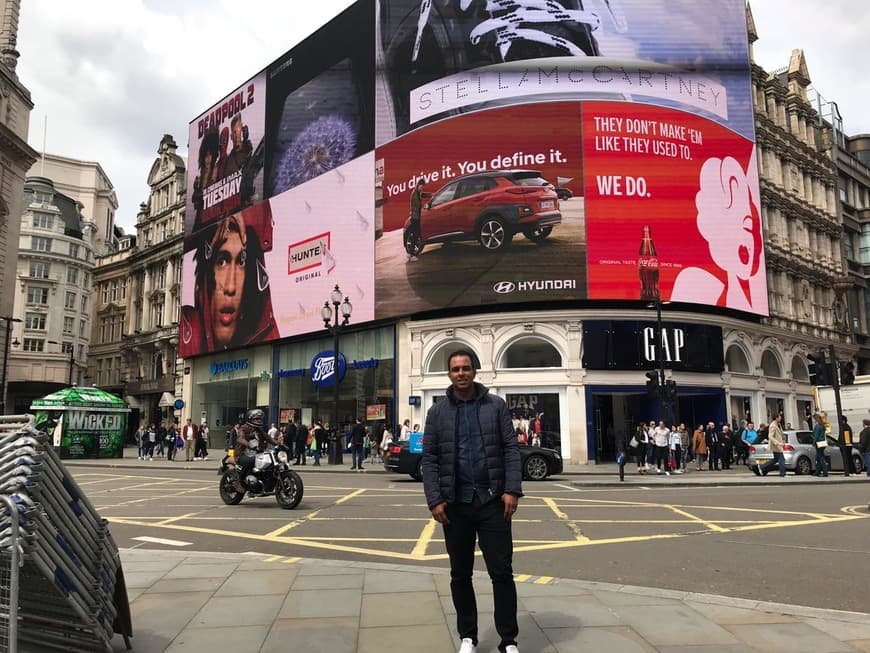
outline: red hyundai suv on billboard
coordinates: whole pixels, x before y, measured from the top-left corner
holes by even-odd
[[[562,223],[558,196],[553,186],[542,177],[540,172],[531,170],[496,170],[460,177],[451,181],[434,193],[423,192],[419,223],[412,215],[406,222],[403,234],[404,249],[411,256],[417,256],[426,244],[462,240],[478,240],[487,251],[499,251],[508,246],[516,233],[521,233],[534,242],[539,242],[549,236],[554,226]]]

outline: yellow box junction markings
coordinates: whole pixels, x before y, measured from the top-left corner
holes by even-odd
[[[870,514],[848,511],[838,514],[830,514],[722,506],[702,506],[568,497],[560,498],[561,506],[549,497],[529,497],[524,502],[525,510],[533,509],[535,501],[547,508],[572,530],[574,538],[570,540],[515,540],[515,552],[563,549],[603,544],[642,542],[657,540],[683,538],[696,534],[714,532],[730,532],[820,524],[868,518]],[[185,518],[189,521],[209,520],[211,517],[109,517],[109,522],[215,535],[290,545],[377,557],[421,561],[446,560],[447,554],[426,554],[428,547],[434,538],[437,524],[431,517],[400,518],[401,521],[426,521],[418,538],[341,538],[325,536],[290,537],[282,534],[306,522],[353,520],[367,518],[318,517],[324,510],[347,502],[366,493],[365,489],[356,488],[335,500],[330,506],[325,506],[266,534],[243,533],[176,523]],[[566,511],[572,508],[642,508],[667,510],[673,514],[683,516],[686,520],[652,520],[632,519],[587,520],[592,523],[632,524],[663,523],[697,523],[702,529],[686,532],[614,537],[591,540],[580,532],[575,525],[586,520],[572,520]],[[411,552],[392,551],[348,545],[340,542],[374,542],[382,544],[392,542],[414,542]],[[703,519],[692,511],[736,512],[756,516],[763,516],[768,519],[728,520]],[[523,520],[517,519],[517,523],[542,523],[546,520],[531,519]],[[140,502],[136,500],[117,505]],[[347,490],[352,488],[331,488]]]

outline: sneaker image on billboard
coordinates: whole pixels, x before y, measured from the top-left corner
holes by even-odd
[[[383,101],[391,104],[396,136],[409,129],[409,95],[414,88],[457,72],[500,63],[554,57],[603,55],[594,34],[606,16],[617,32],[625,32],[626,24],[617,0],[380,0],[378,7],[377,66],[382,83]]]

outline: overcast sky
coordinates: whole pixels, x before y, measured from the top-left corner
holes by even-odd
[[[23,0],[20,17],[18,74],[36,104],[31,116],[29,142],[37,151],[42,149],[47,116],[46,152],[99,162],[115,186],[120,204],[116,221],[131,232],[139,204],[148,198],[146,179],[163,133],[174,135],[182,155],[187,156],[187,123],[347,6],[352,0],[75,0]],[[753,0],[751,5],[759,37],[755,45],[755,61],[769,72],[787,65],[792,48],[803,48],[813,85],[826,100],[837,102],[847,134],[870,133],[870,79],[862,64],[869,58],[865,31],[870,23],[870,3],[848,0]]]

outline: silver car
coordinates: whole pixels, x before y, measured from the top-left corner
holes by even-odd
[[[811,474],[815,469],[815,450],[812,431],[802,430],[786,430],[785,434],[784,455],[786,469],[801,475]],[[762,465],[774,458],[766,439],[751,445],[747,465],[751,468],[756,464]],[[829,470],[834,471],[844,471],[841,452],[835,439],[828,435],[826,453],[829,460]],[[856,474],[863,470],[863,459],[857,448],[853,447],[852,454]]]

